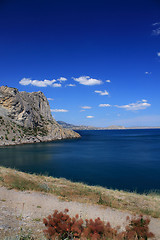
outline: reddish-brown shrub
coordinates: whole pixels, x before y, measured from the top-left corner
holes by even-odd
[[[149,238],[153,238],[154,236],[154,234],[150,232],[149,231],[149,226],[150,220],[147,216],[147,218],[145,218],[141,215],[137,218],[135,217],[131,219],[129,224],[126,228],[126,234],[129,240],[130,238],[128,237],[132,236],[136,238],[133,239],[143,239],[145,240]]]
[[[47,228],[47,230],[44,230],[45,236],[49,239],[66,239],[66,238],[70,239],[79,238],[83,229],[83,225],[82,227],[83,221],[82,219],[79,219],[78,215],[72,218],[67,214],[68,210],[69,209],[65,209],[64,212],[59,212],[59,214],[57,210],[55,210],[53,215],[52,216],[50,215],[45,219],[43,219],[43,222]]]
[[[81,235],[81,236],[86,238],[87,239],[95,240],[95,239],[99,240],[100,239],[104,239],[108,238],[113,239],[113,237],[117,236],[117,230],[112,228],[109,222],[106,224],[99,218],[98,218],[93,221],[92,219],[88,220],[89,219],[84,220],[86,221],[86,226],[83,231]]]
[[[141,216],[137,218],[135,217],[130,220],[128,216],[127,218],[128,224],[125,231],[121,232],[118,231],[120,227],[112,228],[109,222],[106,224],[99,218],[94,220],[90,219],[90,220],[86,219],[84,224],[83,219],[80,219],[78,215],[72,218],[67,214],[68,210],[69,209],[65,209],[64,212],[59,212],[55,210],[52,216],[50,215],[46,218],[42,220],[47,228],[44,232],[46,237],[51,240],[56,239],[74,239],[89,240],[87,239],[94,240],[103,240],[107,239],[118,240],[146,240],[149,238],[153,238],[154,234],[150,232],[148,226],[150,222],[149,218],[144,218]]]

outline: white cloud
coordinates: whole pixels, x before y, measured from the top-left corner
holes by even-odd
[[[85,109],[91,109],[93,107],[87,106],[83,106],[80,108]]]
[[[115,105],[115,107],[119,108],[123,108],[127,110],[133,110],[131,111],[137,110],[146,109],[146,108],[151,106],[152,105],[148,103],[147,100],[143,99],[143,100],[135,102],[137,103],[133,103],[126,105],[118,106],[120,105]]]
[[[112,81],[110,80],[106,80],[107,83],[110,83]]]
[[[112,105],[108,104],[99,104],[99,107],[110,107]]]
[[[67,84],[66,87],[68,86],[69,87],[75,87],[77,85],[73,84]]]
[[[64,109],[51,109],[51,112],[68,112],[68,110]]]
[[[101,91],[95,90],[95,93],[97,93],[103,96],[105,95],[109,95],[109,92],[105,91],[107,90]]]
[[[39,87],[46,87],[47,85],[48,84],[43,81],[33,80],[31,83],[31,85]]]
[[[51,80],[44,79],[46,80],[42,81],[36,80],[32,80],[29,78],[24,78],[22,79],[18,82],[22,85],[26,85],[24,86],[29,85],[31,85],[39,87],[43,87],[52,86],[55,81],[56,83],[56,80],[55,79]]]
[[[62,85],[58,83],[55,83],[51,86],[54,87],[61,87]]]
[[[151,75],[153,73],[151,72],[145,72],[146,75]]]
[[[55,82],[57,81],[55,79],[51,80],[49,80],[45,79],[44,82],[45,84],[50,86]],[[42,82],[43,82],[43,81],[42,80]]]
[[[67,81],[67,78],[63,77],[58,78],[60,79],[56,79],[61,82]]]
[[[157,52],[158,57],[160,57],[160,52]]]
[[[31,84],[32,80],[29,78],[24,78],[22,79],[18,82],[22,85],[26,85],[24,86]]]
[[[96,85],[98,85],[102,84],[102,81],[97,79],[94,79],[88,76],[82,76],[78,78],[73,78],[73,79],[83,85],[91,86]]]
[[[94,116],[87,116],[85,117],[89,119],[94,118]]]
[[[46,98],[50,101],[53,101],[55,99],[51,98]]]
[[[48,80],[41,81],[37,80],[33,80],[31,83],[31,85],[39,87],[45,87],[50,86],[56,81],[54,80],[50,80],[52,81]]]

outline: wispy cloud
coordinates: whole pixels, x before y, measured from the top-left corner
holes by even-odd
[[[160,28],[158,28],[152,31],[153,35],[158,35],[156,36],[160,35]]]
[[[90,86],[97,85],[99,85],[103,83],[101,80],[96,79],[92,78],[89,76],[82,76],[78,78],[74,78],[73,76],[73,79],[77,82],[79,82],[79,84]]]
[[[64,86],[69,87],[75,87],[77,85],[73,84],[67,84]]]
[[[85,109],[91,109],[93,107],[89,106],[83,106],[80,108]]]
[[[105,95],[109,95],[109,91],[108,93],[105,89],[104,91],[95,90],[94,92],[99,94],[103,96]]]
[[[146,108],[151,106],[152,105],[148,103],[147,100],[144,99],[140,101],[135,102],[137,103],[132,103],[127,105],[123,105],[119,106],[120,105],[115,105],[115,107],[120,108],[122,108],[126,110],[131,110],[132,111],[146,109]]]
[[[64,109],[51,109],[51,112],[68,112],[68,110]]]
[[[152,26],[156,27],[156,28],[152,30],[152,34],[157,36],[160,35],[160,22],[155,22],[157,23],[152,24]]]
[[[87,116],[85,117],[89,119],[94,118],[94,116]]]
[[[67,78],[63,77],[61,77],[56,80],[62,82],[67,81]]]
[[[110,83],[112,81],[110,80],[106,80],[107,83]]]
[[[157,23],[153,23],[152,26],[155,26],[160,25],[160,22],[155,22]]]
[[[51,101],[55,100],[52,98],[47,98],[47,100]]]
[[[111,107],[111,105],[109,104],[99,104],[99,107]]]
[[[146,75],[151,75],[153,73],[151,72],[145,72]]]
[[[158,57],[160,57],[160,52],[157,52]]]

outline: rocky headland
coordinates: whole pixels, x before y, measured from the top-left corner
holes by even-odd
[[[29,93],[25,92],[19,92],[18,89],[5,86],[1,86],[0,89],[0,146],[7,145],[12,145],[28,143],[43,142],[51,141],[60,139],[73,138],[79,138],[80,136],[79,134],[70,129],[65,129],[57,123],[51,114],[50,107],[47,99],[42,92],[35,92]]]

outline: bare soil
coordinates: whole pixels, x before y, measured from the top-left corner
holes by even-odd
[[[33,237],[34,235],[34,239],[45,239],[43,234],[43,230],[45,227],[43,223],[43,218],[53,213],[56,208],[58,211],[62,211],[66,208],[70,209],[69,210],[69,214],[74,217],[77,212],[82,219],[91,218],[96,219],[94,218],[100,217],[103,221],[107,222],[109,221],[112,227],[120,226],[123,231],[127,223],[126,220],[126,216],[131,216],[131,212],[114,209],[89,203],[82,203],[74,201],[66,202],[68,201],[62,201],[61,198],[49,193],[44,193],[32,191],[18,191],[14,189],[10,190],[2,186],[0,189],[0,239],[4,239],[8,236],[15,236],[21,232],[26,233],[32,232],[31,233]],[[150,231],[155,234],[155,239],[160,240],[160,219],[152,218],[149,227],[150,227]]]

